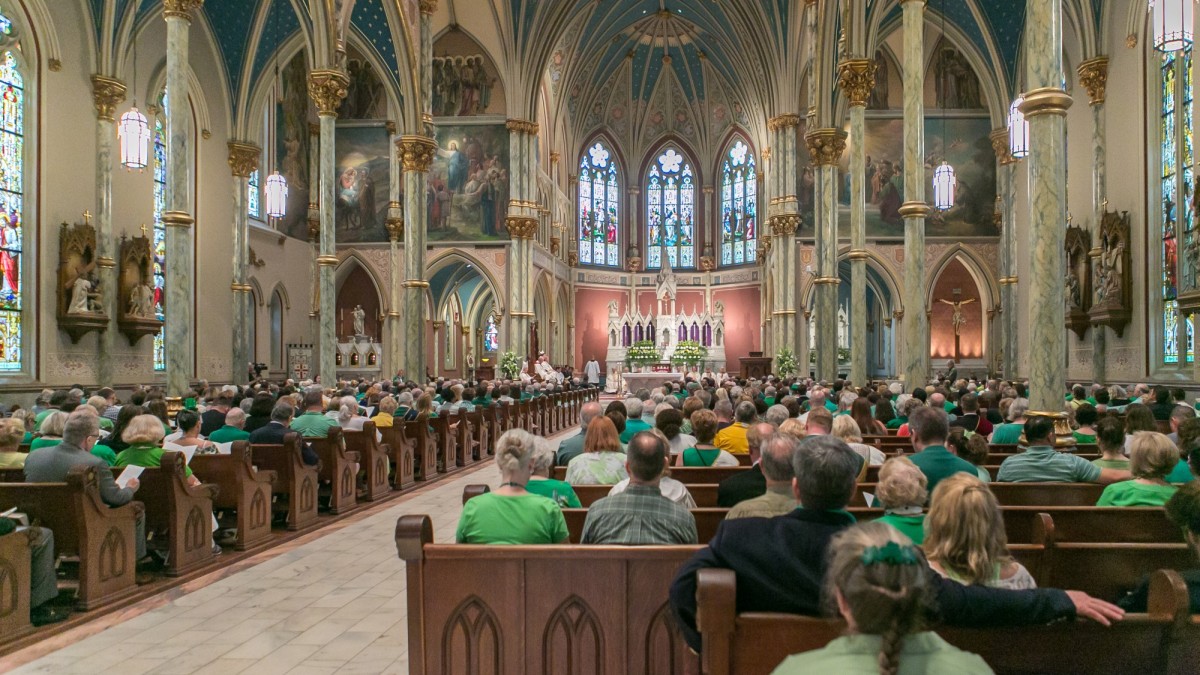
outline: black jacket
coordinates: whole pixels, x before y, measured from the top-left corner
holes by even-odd
[[[215,409],[210,409],[201,414],[201,428],[200,432],[202,436],[206,437],[215,431],[223,427],[225,423],[226,413]]]
[[[775,612],[817,616],[821,614],[821,589],[827,560],[826,552],[829,542],[836,534],[854,523],[854,517],[843,511],[814,511],[800,508],[787,515],[770,518],[751,518],[723,521],[708,545],[681,566],[670,588],[670,601],[673,612],[689,645],[699,652],[700,636],[696,629],[696,582],[698,569],[706,568],[728,568],[737,574],[737,612]],[[1054,589],[1011,591],[964,585],[943,578],[929,570],[942,621],[955,626],[979,627],[1040,624],[1062,618],[1075,618],[1074,605],[1063,591]]]
[[[738,473],[720,482],[718,486],[718,507],[731,508],[739,503],[765,494],[766,490],[766,481],[760,465],[756,463],[750,470]]]
[[[286,434],[292,432],[289,428],[277,422],[271,422],[266,425],[252,432],[249,439],[251,444],[283,444]],[[315,467],[319,462],[319,457],[307,441],[301,440],[301,448],[304,464]]]

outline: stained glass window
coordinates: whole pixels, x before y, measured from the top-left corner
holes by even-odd
[[[1161,101],[1160,124],[1161,158],[1160,185],[1160,209],[1163,318],[1162,362],[1166,364],[1194,361],[1194,344],[1192,318],[1180,316],[1177,301],[1181,271],[1179,251],[1181,245],[1192,246],[1195,238],[1193,193],[1195,188],[1192,108],[1193,96],[1193,50],[1189,47],[1183,51],[1163,53],[1160,65]]]
[[[578,187],[579,257],[580,263],[607,266],[619,266],[618,242],[620,229],[618,172],[615,159],[603,142],[597,142],[585,152],[580,161]]]
[[[484,333],[484,343],[483,347],[485,352],[496,352],[499,350],[498,329],[494,317],[489,315],[487,319],[486,326]]]
[[[721,210],[721,265],[738,265],[756,262],[757,219],[756,202],[757,177],[754,154],[746,143],[739,139],[730,148],[725,157],[722,167]]]
[[[164,320],[165,290],[165,238],[166,230],[161,216],[166,208],[167,172],[167,152],[164,114],[155,115],[154,144],[154,220],[151,243],[153,258],[155,315],[160,320]],[[154,371],[165,371],[165,327],[154,336],[153,349]],[[166,97],[164,94],[159,109],[165,111]]]
[[[695,192],[693,171],[690,163],[674,145],[664,149],[651,166],[646,185],[647,203],[647,247],[648,269],[662,268],[662,256],[664,251],[671,267],[691,268],[695,266],[694,254],[695,246]]]
[[[24,98],[23,79],[15,55],[10,51],[4,53],[0,62],[0,371],[19,370],[22,366],[22,325],[23,291],[21,279],[21,261],[23,237],[23,177],[24,165],[23,126]],[[12,29],[8,19],[0,15],[0,29],[7,33]]]
[[[260,173],[257,169],[251,173],[248,182],[247,208],[249,216],[255,218],[261,218],[260,195]]]

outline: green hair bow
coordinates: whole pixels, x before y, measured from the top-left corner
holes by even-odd
[[[902,545],[890,540],[886,545],[866,547],[861,558],[863,564],[868,566],[875,564],[902,565],[918,565],[919,559],[913,546]]]

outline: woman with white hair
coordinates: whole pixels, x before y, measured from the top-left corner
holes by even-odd
[[[511,429],[500,436],[495,445],[495,456],[503,481],[496,490],[473,498],[464,505],[456,533],[456,542],[464,544],[502,544],[519,545],[567,543],[569,535],[564,518],[558,504],[542,495],[528,491],[527,486],[531,478],[536,437],[522,429]]]
[[[556,447],[544,439],[538,438],[536,442],[530,479],[526,486],[527,491],[547,497],[563,508],[581,508],[581,502],[570,484],[550,477],[550,472],[555,463],[556,453]]]
[[[1025,398],[1016,398],[1010,405],[1008,411],[1009,423],[997,426],[989,438],[989,442],[993,444],[1013,444],[1018,443],[1024,428],[1025,414],[1029,407],[1029,401]]]
[[[42,448],[56,446],[62,442],[64,429],[68,414],[61,411],[55,411],[43,419],[39,427],[39,436],[31,440],[30,448],[31,452]]]

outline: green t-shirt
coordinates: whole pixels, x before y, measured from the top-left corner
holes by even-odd
[[[210,434],[208,440],[214,443],[225,443],[242,440],[249,440],[250,433],[232,426],[225,425]]]
[[[1163,506],[1177,490],[1177,486],[1167,485],[1144,484],[1131,480],[1116,483],[1106,486],[1096,506]]]
[[[38,413],[35,417],[35,428],[39,429],[43,421],[48,417],[55,412],[58,412],[58,409],[49,408]]]
[[[124,450],[118,455],[114,466],[120,467],[133,466],[139,466],[147,468],[159,468],[161,464],[161,459],[164,452],[163,448],[150,445],[134,445]],[[192,473],[190,467],[185,467],[185,474],[190,477]]]
[[[1196,478],[1192,473],[1186,461],[1180,460],[1176,465],[1170,474],[1165,477],[1166,482],[1174,484],[1180,484],[1190,482]]]
[[[30,450],[31,452],[42,448],[55,446],[60,444],[63,440],[60,438],[39,437],[32,440],[30,444]]]
[[[1019,442],[1020,437],[1023,432],[1023,424],[1007,423],[994,428],[990,443],[995,444],[1015,444]]]
[[[1080,444],[1094,444],[1098,441],[1095,435],[1082,434],[1077,431],[1073,431],[1072,435],[1076,442]]]
[[[907,422],[907,417],[901,417],[897,416],[887,422],[885,426],[889,429],[897,429],[901,426]]]
[[[1105,459],[1094,459],[1091,463],[1103,469],[1113,469],[1127,471],[1129,470],[1130,463],[1128,459],[1109,460]]]
[[[114,424],[112,420],[104,417],[101,417],[98,419],[99,427],[102,430],[111,432],[114,428]]]
[[[886,514],[878,519],[876,522],[887,523],[911,539],[914,545],[919,546],[923,544],[924,534],[923,522],[924,524],[925,514],[911,516],[907,516],[892,514]]]
[[[684,466],[709,467],[720,457],[721,449],[717,448],[705,449],[689,448],[682,451]]]
[[[328,430],[339,426],[336,420],[317,412],[307,412],[294,418],[289,428],[307,438],[325,438],[328,434]]]
[[[565,542],[569,535],[561,509],[551,500],[537,494],[503,496],[492,492],[470,499],[464,506],[456,532],[456,542],[467,544],[503,544],[516,545],[549,544]]]
[[[104,460],[110,467],[116,465],[116,453],[108,445],[95,444],[90,453]]]
[[[564,481],[553,479],[541,479],[539,480],[530,480],[526,485],[526,490],[534,494],[541,495],[550,499],[563,508],[582,508],[581,503],[572,486]]]
[[[775,668],[772,675],[793,675],[815,673],[878,673],[878,661],[882,640],[880,635],[855,634],[837,638],[829,642],[825,647],[789,656]],[[904,639],[899,659],[901,673],[916,673],[970,675],[992,674],[992,670],[980,656],[957,649],[932,631],[910,635]]]

